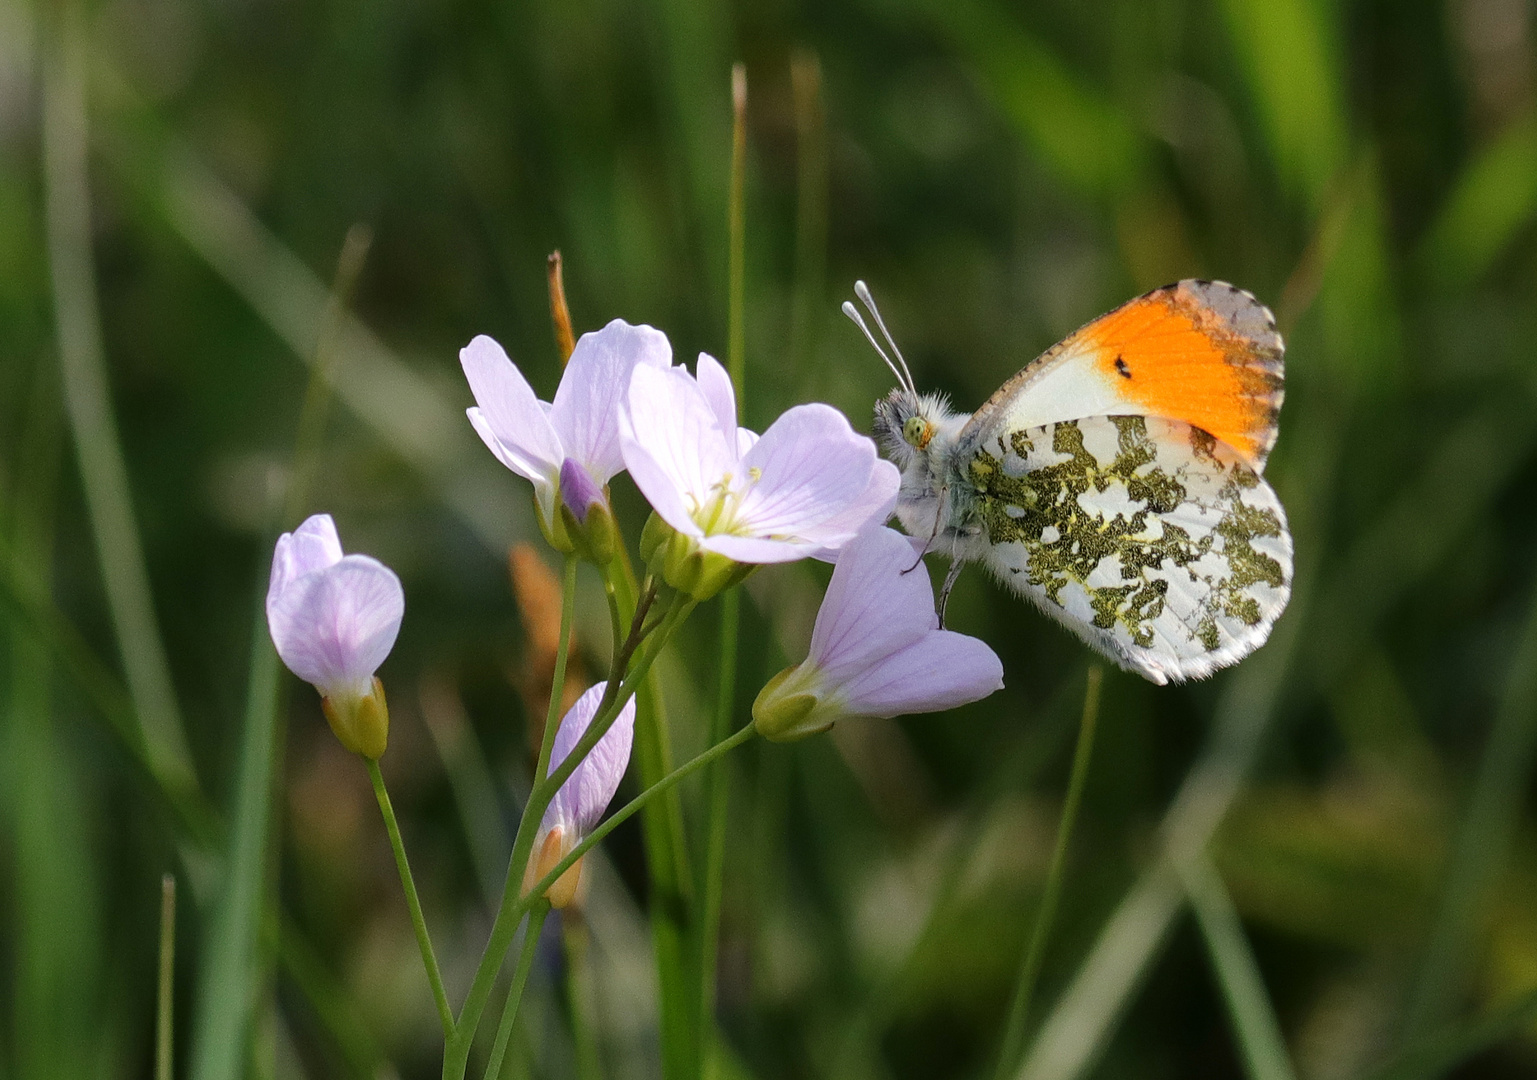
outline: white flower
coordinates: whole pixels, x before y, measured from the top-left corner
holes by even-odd
[[[771,678],[754,703],[754,718],[760,732],[771,739],[791,739],[821,731],[846,716],[886,717],[943,710],[983,698],[1002,687],[1002,665],[995,653],[981,640],[939,628],[930,581],[924,567],[913,568],[914,554],[909,539],[886,527],[872,527],[842,548],[817,617],[807,660]]]
[[[569,462],[584,470],[594,489],[601,490],[625,465],[619,446],[618,414],[633,371],[639,366],[666,369],[671,365],[671,348],[664,334],[648,326],[633,326],[616,319],[601,330],[583,335],[575,346],[552,403],[542,403],[500,345],[486,335],[478,336],[460,353],[461,363],[478,405],[466,412],[479,437],[505,466],[533,483],[542,525],[551,537],[558,535],[556,506],[563,468]]]
[[[524,879],[524,891],[530,889],[596,827],[625,773],[631,753],[636,706],[633,697],[621,709],[613,724],[564,782],[544,812]],[[598,709],[607,685],[601,682],[587,690],[563,717],[552,746],[549,767],[551,773],[564,762],[586,731]],[[580,859],[549,888],[547,895],[554,907],[564,907],[574,898],[580,877]]]
[[[314,685],[322,696],[326,717],[347,748],[375,759],[383,752],[387,738],[388,716],[381,685],[374,674],[393,648],[403,616],[404,600],[400,581],[390,569],[368,555],[343,555],[333,519],[325,514],[310,517],[292,533],[282,534],[276,545],[266,604],[270,635],[281,659],[297,676]]]
[[[662,521],[703,550],[745,564],[784,562],[838,549],[872,519],[885,520],[893,506],[901,478],[893,465],[878,458],[872,441],[854,432],[841,412],[822,404],[795,406],[780,416],[761,437],[736,425],[734,394],[727,373],[712,357],[700,354],[697,380],[681,368],[637,367],[632,375],[627,410],[621,419],[623,457],[631,475]]]

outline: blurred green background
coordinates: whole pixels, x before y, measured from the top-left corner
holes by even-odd
[[[461,999],[484,940],[529,763],[525,718],[538,714],[540,604],[508,583],[508,545],[536,538],[525,484],[499,468],[470,433],[456,351],[478,332],[497,337],[547,398],[560,377],[545,291],[545,254],[561,248],[577,331],[620,317],[665,329],[680,359],[725,352],[730,63],[748,67],[746,421],[760,430],[789,403],[827,399],[864,429],[888,374],[836,306],[868,279],[919,381],[970,409],[1046,345],[1137,292],[1188,275],[1233,280],[1273,306],[1288,337],[1288,397],[1268,474],[1290,511],[1298,554],[1293,605],[1259,654],[1206,683],[1164,690],[1109,672],[1086,802],[1032,1020],[1023,1077],[1518,1077],[1537,1071],[1537,822],[1529,799],[1537,740],[1537,110],[1531,5],[1524,0],[1050,0],[1046,2],[465,0],[0,0],[0,600],[0,1077],[150,1076],[161,873],[179,878],[178,1075],[189,1069],[210,971],[244,970],[254,1023],[239,1060],[250,1076],[436,1076],[436,1022],[365,770],[333,742],[310,688],[278,681],[278,727],[261,727],[262,639],[252,642],[275,529],[319,509],[335,514],[347,548],[380,556],[405,579],[407,621],[385,669],[394,722],[386,770],[454,1001]],[[971,570],[950,604],[951,626],[986,638],[1005,660],[1006,690],[956,714],[853,724],[793,746],[752,745],[733,759],[719,1010],[730,1076],[910,1079],[987,1076],[1051,847],[1090,656],[1066,634]],[[625,825],[587,872],[585,1006],[604,1077],[660,1076],[640,830]],[[747,588],[739,716],[767,675],[802,657],[826,569],[765,570]],[[581,1067],[559,940],[551,938],[530,992],[508,1075],[571,1077]],[[715,611],[703,610],[662,672],[679,759],[702,746],[715,689]],[[305,495],[289,482],[316,358],[334,384]],[[267,915],[223,969],[217,899],[235,876]],[[609,639],[598,582],[584,578],[577,637],[589,679]],[[615,491],[633,536],[642,504],[624,479]],[[701,789],[684,789],[690,837],[699,844]],[[351,312],[328,299],[340,260]]]

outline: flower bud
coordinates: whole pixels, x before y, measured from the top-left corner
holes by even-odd
[[[773,741],[792,741],[828,730],[843,714],[836,704],[819,693],[820,680],[815,669],[804,664],[788,668],[773,676],[764,686],[755,700],[752,710],[755,726],[759,734]]]
[[[548,831],[527,864],[522,889],[525,896],[575,847],[575,837],[567,837],[564,829],[557,825]],[[576,898],[579,889],[583,859],[579,858],[546,890],[545,897],[555,909],[565,908]]]
[[[575,552],[583,558],[601,567],[611,562],[618,548],[618,530],[605,494],[582,465],[569,458],[562,465],[557,513],[562,531]]]
[[[346,749],[376,761],[386,751],[389,722],[387,702],[381,681],[374,675],[369,692],[361,696],[341,692],[322,697],[322,710],[333,732]]]
[[[702,547],[696,538],[679,532],[653,512],[642,532],[641,554],[651,570],[674,588],[701,602],[710,599],[725,588],[741,583],[758,567],[754,564],[739,563]]]

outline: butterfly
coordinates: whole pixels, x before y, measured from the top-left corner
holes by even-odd
[[[1290,597],[1294,554],[1284,508],[1263,475],[1283,400],[1284,346],[1272,313],[1251,294],[1223,282],[1188,279],[1153,290],[1092,321],[1036,358],[971,415],[954,412],[940,394],[921,395],[864,282],[855,288],[898,362],[887,353],[851,302],[842,306],[895,374],[900,385],[875,406],[874,433],[903,475],[895,514],[924,550],[947,553],[952,562],[938,601],[939,615],[963,565],[975,561],[1122,667],[1161,685],[1205,676],[1242,658],[1263,644]]]

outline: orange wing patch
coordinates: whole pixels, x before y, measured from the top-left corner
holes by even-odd
[[[1260,469],[1276,439],[1277,418],[1283,395],[1283,344],[1270,311],[1248,293],[1226,283],[1187,280],[1147,293],[1080,329],[1058,347],[1064,351],[1086,348],[1101,376],[1118,384],[1122,394],[1152,415],[1185,422],[1202,429],[1232,447]]]

